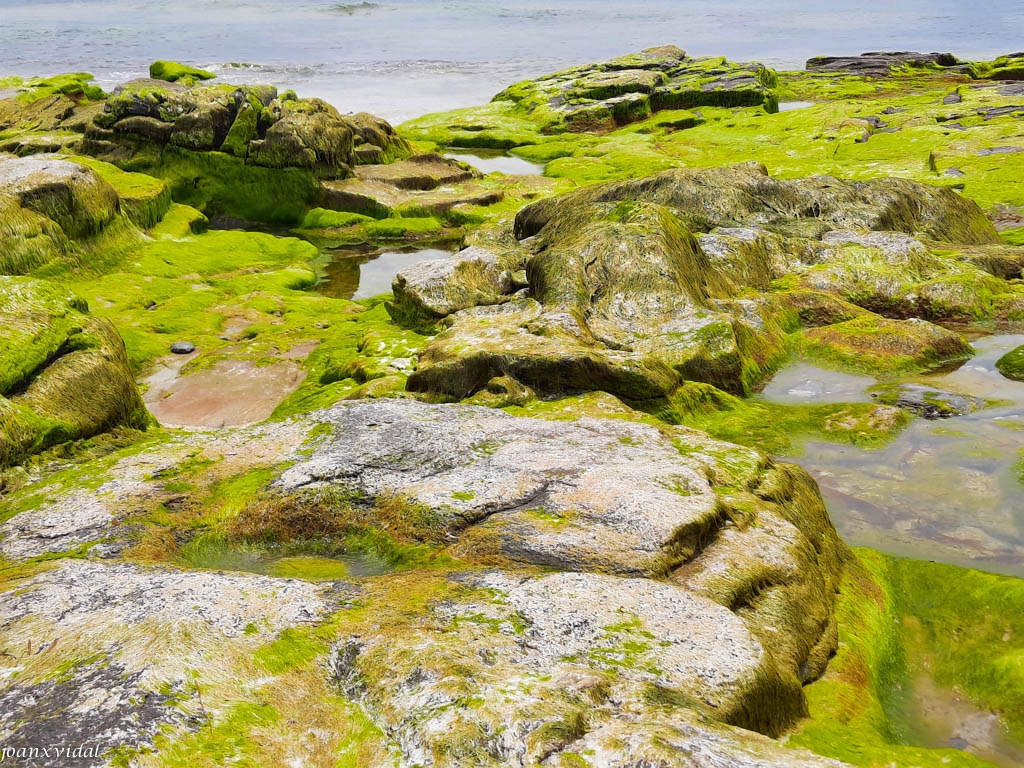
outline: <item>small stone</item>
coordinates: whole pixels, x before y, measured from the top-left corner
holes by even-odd
[[[180,341],[172,344],[169,350],[174,354],[179,354],[181,355],[190,354],[195,351],[196,348],[194,344],[184,341]]]

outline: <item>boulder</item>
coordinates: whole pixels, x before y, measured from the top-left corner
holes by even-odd
[[[1013,350],[1000,358],[996,363],[997,370],[1005,377],[1016,381],[1024,381],[1024,345]]]
[[[432,260],[418,263],[400,273],[393,282],[394,302],[388,306],[390,314],[401,322],[406,319],[414,323],[430,318],[439,319],[464,309],[501,303],[507,300],[515,285],[510,267],[518,266],[513,263],[502,265],[497,253],[475,246],[462,250],[456,258]]]
[[[88,437],[121,425],[145,429],[149,419],[132,375],[123,341],[109,321],[87,316],[84,302],[56,284],[20,277],[0,277],[0,318],[4,332],[0,344],[0,467],[13,464],[56,443]]]

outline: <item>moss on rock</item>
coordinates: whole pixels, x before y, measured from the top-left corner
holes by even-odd
[[[85,303],[65,289],[46,282],[20,277],[0,277],[0,315],[3,321],[0,350],[0,466],[8,466],[57,443],[91,436],[121,425],[144,429],[150,421],[134,383],[123,342],[111,323],[88,316]]]
[[[1000,358],[996,363],[997,370],[1006,377],[1018,381],[1024,381],[1024,345],[1013,350]]]
[[[152,63],[149,68],[149,76],[154,79],[172,82],[180,82],[191,85],[199,81],[210,80],[216,77],[213,73],[174,61],[158,60]]]

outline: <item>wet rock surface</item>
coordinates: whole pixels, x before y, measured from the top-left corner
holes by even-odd
[[[984,406],[984,399],[941,390],[923,385],[908,383],[907,384],[887,385],[874,388],[870,394],[880,402],[908,410],[927,419],[939,419],[965,415],[973,412]]]
[[[528,290],[512,296],[515,286],[505,288],[506,302],[456,311],[442,324],[448,328],[423,351],[409,389],[464,397],[484,388],[490,379],[508,375],[539,392],[554,394],[598,388],[635,401],[667,396],[685,380],[704,381],[730,392],[747,392],[772,371],[791,329],[779,306],[797,307],[806,330],[801,343],[808,352],[872,369],[926,367],[969,355],[967,344],[955,334],[923,321],[975,314],[988,290],[1013,301],[1017,288],[930,250],[923,240],[960,244],[966,250],[992,248],[999,236],[980,210],[951,191],[895,180],[845,183],[836,179],[774,180],[756,163],[704,171],[673,170],[642,180],[600,185],[528,206],[516,216],[513,233],[520,247],[493,252],[510,271],[525,268]],[[441,308],[418,305],[411,297],[433,289],[428,275],[413,271],[398,274],[395,297],[407,320],[435,321]],[[847,307],[826,321],[805,302],[822,304],[827,294]],[[777,280],[795,280],[796,291],[780,292]],[[453,271],[444,284],[450,294],[459,280]],[[862,312],[871,309],[893,320]]]

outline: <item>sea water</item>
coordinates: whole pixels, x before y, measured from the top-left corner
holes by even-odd
[[[105,87],[144,75],[152,59],[174,59],[211,69],[230,83],[268,82],[327,100],[344,112],[371,111],[397,123],[421,114],[483,103],[508,84],[576,64],[602,60],[655,45],[676,44],[694,55],[725,55],[736,60],[758,60],[781,68],[799,68],[814,54],[856,54],[866,50],[942,50],[968,57],[988,57],[1021,49],[1020,29],[1024,29],[1024,2],[1001,0],[967,4],[956,0],[905,0],[871,5],[835,0],[783,0],[757,3],[737,0],[657,0],[625,3],[618,0],[395,0],[341,2],[329,0],[0,0],[0,76],[54,74],[71,70],[92,72]]]

